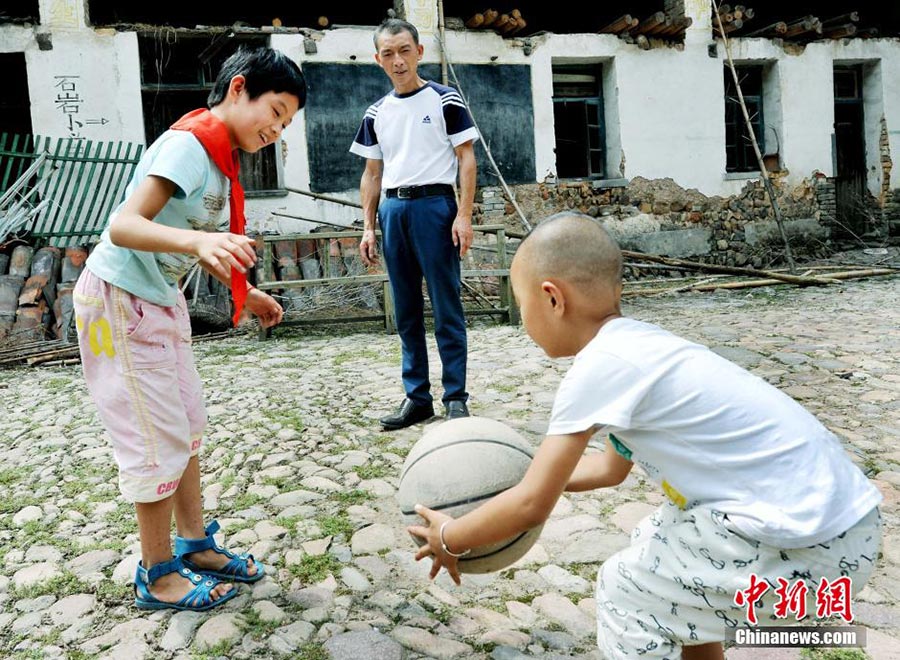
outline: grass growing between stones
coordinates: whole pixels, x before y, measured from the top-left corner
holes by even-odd
[[[233,500],[231,507],[234,511],[239,511],[244,510],[265,501],[265,498],[255,494],[245,492],[237,495]]]
[[[870,656],[858,649],[803,649],[800,656],[805,660],[868,660]]]
[[[340,504],[347,506],[358,505],[375,498],[370,492],[357,489],[345,492],[343,491],[334,494],[332,498]]]
[[[353,524],[346,513],[341,512],[336,515],[321,516],[318,520],[318,524],[324,536],[335,536],[342,535],[348,539],[352,533],[354,528]]]
[[[309,643],[300,648],[295,659],[300,660],[327,660],[331,657],[322,644],[318,643]]]
[[[117,583],[109,579],[104,579],[95,586],[94,590],[94,594],[99,601],[107,605],[116,606],[128,601],[134,597],[134,589],[132,585]]]
[[[201,650],[192,650],[191,657],[192,660],[217,660],[223,657],[231,657],[230,652],[234,645],[233,641],[227,640]]]
[[[355,471],[361,480],[366,480],[382,478],[389,475],[392,471],[386,466],[378,464],[369,464],[358,467]]]
[[[291,574],[300,579],[302,583],[306,585],[315,584],[322,581],[330,574],[334,574],[339,571],[341,564],[333,555],[327,553],[322,555],[304,555],[298,564],[294,564],[289,567]]]
[[[63,574],[42,582],[31,585],[18,587],[12,585],[10,592],[13,598],[17,600],[24,599],[31,599],[50,594],[60,599],[70,595],[81,593],[87,593],[92,590],[90,586],[71,573],[67,572]]]
[[[272,632],[282,625],[282,623],[274,620],[269,621],[263,620],[257,610],[251,608],[244,611],[241,616],[240,625],[241,630],[250,634],[255,639],[267,638]]]
[[[33,496],[9,493],[0,498],[0,514],[13,514],[28,506],[40,504],[40,500]]]

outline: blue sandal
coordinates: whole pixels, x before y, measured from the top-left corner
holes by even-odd
[[[247,553],[237,555],[217,545],[213,535],[221,528],[217,521],[212,521],[205,529],[205,537],[201,539],[189,539],[178,536],[175,537],[175,555],[180,557],[186,567],[195,572],[229,582],[255,583],[265,575],[264,566]],[[225,555],[231,559],[225,566],[218,570],[213,570],[199,567],[188,559],[186,555],[207,550],[212,548],[216,553]],[[248,571],[249,567],[248,561],[253,561],[257,572],[251,576]]]
[[[150,610],[173,609],[183,611],[203,611],[211,609],[220,605],[237,595],[237,589],[233,588],[224,595],[215,600],[211,595],[211,591],[220,584],[220,580],[198,574],[186,567],[180,558],[176,558],[156,564],[148,570],[139,561],[135,575],[135,604],[138,608]],[[159,578],[170,573],[177,573],[188,579],[195,585],[185,596],[175,603],[161,601],[151,594],[149,587]]]

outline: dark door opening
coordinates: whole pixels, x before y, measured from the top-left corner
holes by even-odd
[[[25,55],[20,51],[10,53],[0,53],[0,70],[4,71],[5,81],[4,93],[0,95],[0,132],[24,135],[32,133],[32,127]]]
[[[866,151],[864,127],[864,113],[862,89],[862,68],[858,65],[834,67],[834,78],[835,118],[834,122],[836,173],[836,195],[837,233],[846,237],[862,236],[872,228],[868,212],[866,177]]]

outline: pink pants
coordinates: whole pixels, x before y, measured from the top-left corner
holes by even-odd
[[[85,268],[77,282],[73,298],[83,370],[91,396],[97,406],[101,420],[111,439],[115,458],[119,468],[119,485],[124,498],[136,502],[155,502],[174,493],[190,458],[198,452],[207,419],[200,378],[195,366],[191,346],[191,327],[184,297],[179,291],[176,306],[166,307],[150,303],[104,281]]]

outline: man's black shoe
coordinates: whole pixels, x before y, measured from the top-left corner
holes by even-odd
[[[450,420],[458,418],[469,417],[470,415],[469,411],[465,402],[460,400],[452,400],[445,403],[446,419]]]
[[[424,404],[418,404],[407,397],[400,406],[396,413],[382,418],[380,421],[384,430],[398,430],[429,419],[435,415],[432,403]]]

